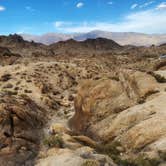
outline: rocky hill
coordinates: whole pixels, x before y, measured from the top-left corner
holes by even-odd
[[[15,54],[11,52],[8,48],[4,47],[0,47],[0,60],[1,58],[0,64],[3,65],[11,65],[15,63],[16,63],[16,62],[20,57],[21,59],[21,55],[19,54]]]
[[[84,41],[81,41],[81,42],[71,39],[66,41],[62,41],[51,45],[49,47],[55,50],[60,50],[64,51],[63,50],[67,51],[70,50],[74,51],[75,50],[84,52],[85,51],[105,51],[119,49],[123,47],[121,46],[115,42],[111,40],[102,38],[98,38],[96,39],[88,39]]]
[[[47,166],[61,165],[64,166],[122,166],[164,166],[166,163],[166,116],[165,112],[166,104],[166,60],[158,58],[162,54],[166,54],[166,49],[165,45],[148,47],[122,46],[111,40],[101,38],[95,39],[90,39],[83,42],[78,42],[74,40],[70,40],[53,44],[48,46],[32,42],[25,41],[17,35],[12,36],[4,36],[0,37],[0,111],[0,165],[7,166]]]
[[[23,37],[20,36],[16,34],[12,35],[6,36],[0,36],[0,45],[3,46],[7,46],[12,48],[13,47],[26,47],[35,46],[33,47],[37,46],[35,47],[42,45],[42,44],[35,43],[33,42],[29,42],[24,40]]]

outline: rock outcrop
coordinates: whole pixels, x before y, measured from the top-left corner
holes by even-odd
[[[144,102],[148,96],[149,95],[157,92],[158,91],[156,80],[151,76],[142,72],[127,70],[125,71],[120,71],[117,78],[111,79],[103,79],[95,81],[91,80],[86,80],[79,88],[77,96],[75,100],[75,106],[76,112],[74,116],[70,121],[71,126],[74,130],[82,132],[88,132],[89,125],[93,124],[100,121],[104,119],[108,116],[112,116],[112,118],[117,114],[126,109],[138,103]],[[97,136],[97,133],[93,136]]]
[[[20,57],[21,59],[21,55],[12,53],[8,48],[4,47],[0,47],[0,56],[1,62],[0,60],[0,65],[11,65],[15,63]]]
[[[70,126],[75,132],[79,133],[83,133],[100,142],[104,142],[104,144],[118,142],[118,146],[120,146],[123,150],[121,153],[121,158],[130,157],[137,156],[141,154],[150,158],[160,158],[162,163],[164,159],[159,157],[160,152],[161,153],[165,154],[166,150],[166,127],[165,123],[166,119],[166,114],[165,110],[166,106],[166,93],[163,87],[166,84],[158,84],[154,77],[143,72],[128,71],[122,71],[117,75],[119,79],[114,80],[110,79],[104,79],[96,81],[88,80],[81,84],[78,89],[78,93],[75,99],[75,107],[76,111],[74,116],[69,122]],[[157,74],[161,73],[164,77],[164,71],[160,72]]]
[[[53,149],[48,152],[43,159],[39,160],[36,166],[47,166],[45,165],[53,166],[57,165],[70,166],[84,166],[89,165],[98,166],[102,165],[107,166],[107,165],[112,166],[116,166],[112,160],[112,159],[105,155],[100,154],[96,154],[94,150],[88,147],[83,147],[79,148],[75,151],[73,151],[65,149]]]
[[[14,96],[4,94],[1,94],[0,99],[0,161],[1,165],[7,166],[24,165],[33,165],[33,161],[34,157],[36,157],[39,147],[41,131],[41,129],[44,123],[45,119],[45,111],[27,96],[14,97]]]

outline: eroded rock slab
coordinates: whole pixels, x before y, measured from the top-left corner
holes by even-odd
[[[33,165],[33,160],[37,153],[39,146],[41,133],[41,129],[45,121],[44,112],[46,112],[27,96],[19,96],[15,97],[10,95],[5,95],[5,94],[0,97],[0,163],[5,166],[26,165]]]
[[[165,112],[166,104],[166,92],[162,87],[166,84],[158,84],[154,77],[150,75],[143,72],[134,71],[130,71],[126,70],[128,71],[123,71],[119,74],[118,79],[104,79],[96,81],[89,80],[84,82],[78,89],[78,93],[75,100],[75,107],[76,111],[74,116],[69,122],[72,129],[78,133],[83,133],[89,136],[95,140],[100,141],[107,143],[117,142],[121,149],[123,149],[121,156],[131,156],[135,155],[137,156],[143,153],[147,155],[150,158],[160,158],[160,153],[165,154],[166,148],[166,110]],[[161,163],[163,160],[161,158]]]
[[[75,107],[76,111],[74,117],[69,121],[70,125],[73,130],[80,132],[88,132],[88,127],[97,122],[97,123],[102,120],[109,116],[113,118],[120,112],[138,103],[144,102],[149,95],[157,92],[158,86],[156,80],[151,76],[142,72],[128,70],[122,71],[118,74],[116,79],[103,79],[95,81],[91,80],[86,80],[79,88],[77,96],[75,100]],[[98,137],[97,132],[94,136]]]

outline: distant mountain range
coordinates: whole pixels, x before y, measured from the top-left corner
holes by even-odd
[[[37,35],[23,34],[19,34],[26,40],[30,41],[34,40],[33,41],[49,45],[60,41],[65,41],[71,39],[73,39],[79,41],[83,41],[87,39],[105,38],[113,40],[119,44],[122,45],[128,45],[143,46],[158,45],[165,43],[166,43],[166,34],[148,34],[129,32],[110,32],[95,30],[97,31],[93,31],[86,33],[67,34],[53,33],[49,33],[42,35]]]

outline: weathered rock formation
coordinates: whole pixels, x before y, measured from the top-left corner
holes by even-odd
[[[11,65],[15,63],[20,57],[21,59],[21,55],[12,53],[11,52],[8,48],[4,47],[0,47],[0,56],[1,62],[0,60],[0,65]]]
[[[40,107],[33,101],[27,96],[14,97],[14,96],[4,94],[3,96],[1,93],[0,100],[0,163],[5,166],[7,165],[11,166],[20,165],[33,165],[33,160],[36,156],[39,148],[41,129],[44,123],[45,119],[44,110]]]
[[[166,93],[164,89],[165,84],[158,84],[154,77],[148,74],[141,72],[128,70],[126,71],[120,71],[115,80],[109,79],[104,79],[96,81],[88,80],[81,84],[78,90],[77,95],[75,99],[75,107],[76,111],[75,114],[69,123],[72,129],[78,133],[83,133],[89,136],[95,140],[104,142],[104,144],[109,143],[116,142],[120,145],[123,150],[121,154],[121,158],[126,157],[137,156],[143,153],[145,156],[145,154],[150,158],[160,158],[161,162],[164,160],[158,156],[161,153],[165,154],[166,150],[166,123],[165,125],[166,117]],[[158,72],[158,74],[162,74],[164,78],[164,71]]]
[[[89,125],[102,120],[109,116],[109,115],[113,117],[120,112],[136,104],[144,101],[148,95],[157,92],[157,84],[155,79],[151,76],[142,72],[128,70],[124,71],[120,71],[118,75],[113,79],[103,79],[95,81],[91,80],[86,80],[79,88],[77,96],[75,100],[75,107],[76,111],[75,116],[71,119],[70,124],[71,122],[71,127],[77,131],[83,132],[83,131],[87,132]]]

